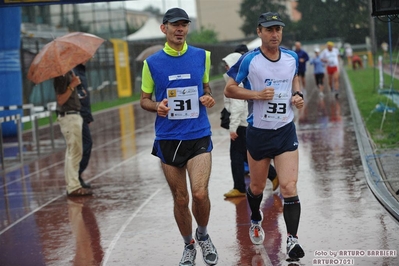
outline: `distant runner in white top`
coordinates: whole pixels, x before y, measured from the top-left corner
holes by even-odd
[[[326,48],[321,52],[320,57],[322,61],[326,63],[327,67],[328,81],[331,91],[334,93],[336,98],[338,98],[339,94],[339,75],[340,77],[339,68],[339,51],[338,49],[334,47],[334,43],[330,41],[328,42],[327,43],[327,48]]]

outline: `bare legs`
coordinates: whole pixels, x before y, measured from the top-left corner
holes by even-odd
[[[170,187],[174,201],[174,216],[179,229],[182,236],[187,236],[192,234],[192,216],[189,207],[189,195],[186,176],[186,172],[187,170],[190,182],[190,186],[193,199],[192,204],[192,209],[193,215],[198,225],[201,226],[206,227],[209,221],[210,209],[210,203],[208,191],[208,186],[211,169],[211,153],[203,153],[189,160],[186,167],[180,168],[168,165],[162,163],[162,167],[167,181]]]

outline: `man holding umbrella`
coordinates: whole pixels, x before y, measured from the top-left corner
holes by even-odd
[[[64,168],[65,174],[65,179],[67,186],[67,196],[87,196],[92,195],[92,190],[85,188],[83,188],[79,181],[79,167],[82,156],[82,128],[83,120],[80,114],[81,105],[76,87],[81,83],[80,79],[71,71],[66,74],[55,78],[54,79],[54,88],[55,88],[57,104],[56,111],[58,117],[57,120],[59,122],[61,130],[66,142],[65,164]]]
[[[73,73],[72,69],[81,64],[91,59],[99,47],[105,40],[97,36],[88,33],[80,32],[73,32],[57,38],[45,45],[32,61],[28,73],[27,78],[36,84],[54,78],[54,86],[56,94],[57,104],[56,110],[61,130],[67,144],[65,158],[65,178],[67,186],[67,196],[83,196],[92,195],[91,190],[83,187],[79,180],[79,165],[82,158],[82,128],[83,120],[80,114],[81,106],[78,93],[76,88],[81,82],[80,78]]]

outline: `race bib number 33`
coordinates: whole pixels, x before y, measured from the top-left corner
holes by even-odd
[[[263,111],[262,120],[266,121],[285,122],[288,120],[287,109],[287,100],[288,100],[290,96],[288,95],[280,95],[276,97],[271,101],[268,101],[264,106]]]
[[[167,90],[168,106],[171,108],[168,114],[168,119],[187,119],[198,118],[199,114],[198,86],[189,86],[191,87],[173,88],[168,88]]]

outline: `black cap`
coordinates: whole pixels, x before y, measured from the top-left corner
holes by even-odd
[[[170,8],[165,14],[163,18],[163,24],[170,22],[172,23],[180,20],[184,20],[190,22],[191,22],[187,14],[183,9],[177,8]]]
[[[237,52],[243,54],[249,51],[247,46],[244,44],[240,44],[235,48],[234,52]]]
[[[285,25],[283,22],[279,13],[272,12],[269,12],[261,14],[258,20],[258,25],[260,25],[264,27],[269,27],[278,25],[284,27]]]

